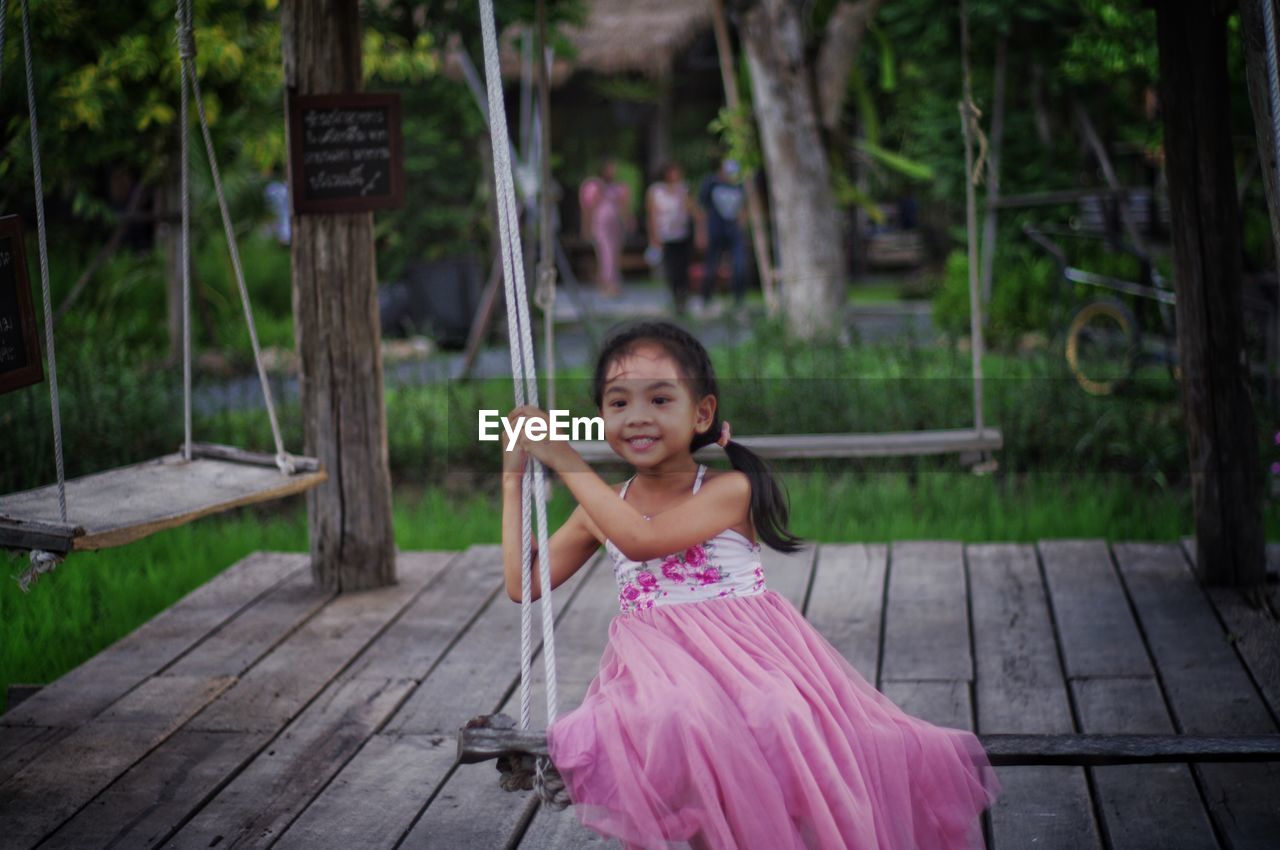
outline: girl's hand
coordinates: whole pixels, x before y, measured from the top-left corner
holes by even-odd
[[[548,436],[552,430],[549,418],[545,411],[532,405],[525,405],[514,409],[507,416],[508,421],[514,424],[519,423],[519,431],[515,445],[504,457],[504,471],[518,472],[523,470],[523,456],[532,456],[549,468],[558,472],[563,470],[576,461],[580,461],[580,457],[566,440],[552,440],[547,436],[541,439],[532,439],[528,436],[530,423],[539,419],[544,423],[540,432]],[[519,461],[509,458],[517,453],[521,456]]]

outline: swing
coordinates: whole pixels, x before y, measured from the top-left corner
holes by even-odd
[[[183,308],[184,444],[175,454],[66,481],[65,477],[47,255],[39,138],[33,80],[27,1],[21,3],[44,313],[44,331],[53,425],[57,484],[0,497],[0,547],[31,551],[31,566],[19,582],[24,591],[41,573],[50,571],[68,552],[119,546],[207,515],[304,492],[326,480],[327,474],[315,458],[292,456],[285,451],[258,339],[251,307],[196,72],[190,0],[178,0],[177,29],[181,76],[181,153]],[[187,137],[189,98],[194,99],[275,445],[275,455],[250,452],[233,447],[192,442],[190,303],[190,158]],[[2,46],[7,4],[0,4],[0,42]]]
[[[548,726],[555,719],[558,707],[550,566],[546,564],[547,538],[544,472],[541,463],[531,458],[526,465],[522,486],[521,693],[520,723],[503,714],[476,716],[457,732],[457,762],[468,765],[496,759],[504,791],[534,790],[544,805],[559,811],[570,804],[564,782],[550,760],[545,731],[530,728],[532,632],[531,583],[531,513],[536,513],[542,588],[541,595]],[[1070,734],[985,734],[978,737],[992,765],[1103,765],[1169,763],[1271,763],[1280,758],[1280,735],[1198,736],[1180,734],[1124,735]],[[507,140],[492,0],[480,0],[480,7],[497,190],[499,222],[516,404],[537,404],[537,389],[520,243],[509,151],[496,140]],[[999,432],[981,428],[980,322],[977,316],[976,263],[971,263],[970,289],[975,347],[975,442],[998,448]],[[852,438],[868,435],[814,435],[805,439]],[[967,48],[967,19],[961,4],[962,36]],[[972,111],[965,111],[967,142]],[[970,181],[970,221],[973,216],[972,185]],[[785,436],[774,445],[786,451]],[[578,452],[592,444],[575,443]],[[966,98],[968,102],[968,78],[966,66]]]

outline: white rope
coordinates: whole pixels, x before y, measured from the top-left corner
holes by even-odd
[[[182,65],[195,103],[235,277],[237,284],[275,445],[277,465],[284,474],[292,474],[296,471],[292,457],[285,452],[272,394],[260,347],[248,291],[245,282],[235,234],[222,182],[194,61],[194,36],[191,24],[190,0],[178,0],[180,20],[180,43],[190,43],[190,50],[183,50]]]
[[[49,552],[42,550],[31,550],[29,554],[29,566],[20,576],[16,577],[19,587],[24,594],[29,592],[30,586],[36,583],[41,575],[51,572],[65,559],[64,555]]]
[[[480,8],[490,120],[490,134],[494,157],[498,214],[513,376],[517,405],[538,403],[532,335],[525,285],[515,193],[492,0],[480,0]],[[531,564],[530,501],[536,510],[542,609],[543,653],[545,668],[548,727],[558,713],[558,698],[555,668],[554,623],[547,525],[544,470],[541,463],[531,458],[525,469],[522,491],[522,610],[521,663],[521,727],[530,726],[531,660]],[[546,788],[545,758],[537,762],[538,787]]]
[[[30,33],[28,0],[21,0],[23,41],[31,140],[40,268],[45,329],[46,357],[48,367],[59,509],[61,521],[67,523],[66,492],[60,409],[49,276],[45,215],[42,182],[42,172]]]
[[[192,409],[190,307],[191,272],[190,257],[190,221],[191,217],[189,127],[189,91],[184,72],[185,64],[188,58],[194,59],[195,49],[191,31],[191,5],[185,0],[179,0],[176,18],[177,40],[179,60],[180,114],[179,130],[180,142],[181,192],[181,248],[183,319],[184,458],[192,461]]]

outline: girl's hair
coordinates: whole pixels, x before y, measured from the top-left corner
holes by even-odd
[[[626,324],[614,330],[606,340],[597,361],[593,383],[593,399],[598,409],[602,407],[604,386],[608,368],[618,359],[631,353],[641,343],[653,343],[661,347],[674,359],[689,385],[695,400],[708,395],[719,397],[717,381],[708,353],[702,344],[686,330],[671,322],[646,320]],[[775,550],[789,553],[799,550],[803,541],[788,530],[789,509],[785,493],[775,479],[774,473],[761,457],[731,439],[724,448],[733,468],[746,474],[751,484],[750,518],[761,540]],[[721,429],[720,411],[718,403],[712,424],[706,432],[694,434],[690,448],[691,453],[718,440]]]

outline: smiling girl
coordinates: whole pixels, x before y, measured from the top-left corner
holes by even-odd
[[[617,580],[621,613],[610,624],[608,645],[581,707],[558,717],[547,730],[549,751],[583,825],[630,848],[831,848],[981,848],[978,815],[997,795],[999,784],[975,735],[935,726],[907,715],[865,681],[785,598],[767,588],[757,539],[782,552],[797,551],[801,541],[789,532],[786,499],[763,460],[733,440],[718,406],[718,385],[706,350],[693,336],[670,322],[645,322],[624,327],[606,342],[595,369],[593,391],[610,447],[636,471],[619,487],[604,483],[566,442],[521,439],[504,456],[503,551],[507,593],[520,601],[521,472],[527,454],[559,473],[580,505],[549,541],[552,587],[565,582],[604,545]],[[717,472],[697,463],[692,453],[714,441],[725,449],[734,471]],[[508,416],[546,417],[542,411],[526,405]],[[540,588],[535,560],[533,588]]]

